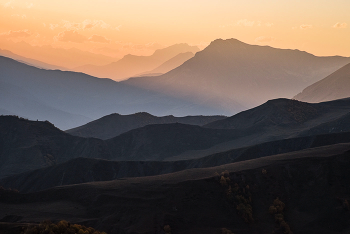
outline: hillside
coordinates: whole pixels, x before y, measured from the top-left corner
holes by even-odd
[[[333,73],[325,78],[307,87],[300,93],[293,98],[302,101],[314,103],[321,102],[329,101],[338,99],[350,97],[350,64],[348,64]]]
[[[184,117],[166,116],[160,117],[154,116],[148,113],[141,112],[136,114],[126,115],[114,114],[108,115],[79,127],[67,130],[66,132],[72,135],[83,137],[93,137],[101,139],[107,139],[112,138],[130,130],[146,126],[152,124],[162,124],[179,123],[195,125],[204,125],[217,120],[227,118],[224,116],[188,116]]]
[[[49,166],[64,162],[77,157],[98,158],[107,158],[109,154],[103,141],[98,139],[87,139],[72,136],[63,132],[48,122],[34,121],[30,121],[21,118],[10,116],[0,116],[0,167],[0,177]]]
[[[61,131],[50,124],[37,121],[22,120],[18,118],[9,116],[0,116],[2,148],[0,157],[3,159],[0,172],[2,176],[23,172],[70,160],[79,157],[129,161],[173,161],[195,159],[234,149],[251,146],[262,143],[303,136],[311,136],[317,134],[339,133],[349,131],[349,100],[347,99],[317,104],[311,104],[285,99],[272,100],[261,106],[228,118],[214,122],[204,127],[178,123],[170,124],[154,124],[131,130],[115,137],[104,141],[99,139],[75,137]],[[241,128],[230,129],[236,122]],[[51,131],[41,131],[42,124]],[[299,116],[304,116],[300,122]],[[275,118],[271,122],[271,115]],[[227,126],[227,121],[232,124]],[[290,105],[295,108],[290,109]],[[298,108],[301,104],[302,109]]]
[[[179,116],[190,115],[210,115],[219,113],[226,114],[222,110],[195,103],[185,98],[175,98],[156,92],[135,87],[108,79],[100,79],[80,73],[64,71],[39,69],[19,62],[12,59],[0,56],[0,80],[1,84],[11,86],[11,92],[6,91],[6,88],[2,86],[5,91],[1,93],[0,108],[14,113],[17,115],[30,118],[34,120],[48,120],[53,123],[58,127],[64,130],[79,126],[85,124],[90,121],[112,113],[129,114],[143,111],[151,113],[155,115],[167,115],[171,114]],[[26,102],[32,102],[28,106]],[[12,103],[18,99],[18,102]]]
[[[182,44],[177,44],[161,49],[155,51],[152,55],[148,56],[138,56],[129,54],[124,56],[124,57],[116,62],[111,63],[103,66],[90,65],[86,65],[74,68],[74,71],[83,72],[90,75],[97,77],[104,78],[109,78],[115,80],[122,80],[137,75],[141,73],[150,71],[160,66],[167,61],[182,53],[188,52],[195,53],[199,51],[198,47],[194,46],[190,46],[184,43]],[[170,63],[177,66],[177,63]]]
[[[333,57],[318,57],[305,52],[296,50],[280,49],[264,46],[250,45],[234,39],[229,39],[225,40],[219,39],[212,42],[210,45],[180,66],[173,70],[161,76],[151,77],[131,78],[123,83],[156,91],[161,92],[177,97],[186,97],[191,100],[200,102],[212,106],[220,107],[228,111],[232,114],[259,105],[268,100],[282,97],[290,98],[309,85],[323,78],[350,62],[350,58],[337,56]]]
[[[221,228],[226,228],[237,234],[270,233],[283,233],[283,230],[290,230],[294,233],[347,233],[350,229],[350,218],[347,203],[348,199],[347,186],[350,182],[349,165],[349,144],[340,144],[330,146],[272,156],[205,169],[192,169],[166,175],[100,182],[58,187],[37,193],[21,194],[7,190],[1,190],[0,222],[14,222],[31,223],[43,220],[67,220],[73,223],[83,223],[110,234],[123,233],[161,233],[165,225],[169,225],[172,232],[181,234],[194,233],[220,233]],[[274,215],[269,214],[269,208],[273,205],[281,204],[284,224],[275,221]],[[220,183],[220,173],[227,183]],[[274,202],[278,197],[280,202]]]
[[[160,175],[195,168],[207,168],[231,163],[241,161],[249,160],[279,154],[286,153],[324,146],[350,142],[350,132],[341,133],[318,135],[287,139],[263,143],[257,145],[235,149],[219,153],[196,159],[173,161],[112,161],[99,159],[83,158],[76,158],[63,163],[58,164],[47,167],[18,174],[0,179],[0,187],[16,189],[22,192],[34,192],[47,189],[58,186],[100,181],[107,181],[124,178]]]

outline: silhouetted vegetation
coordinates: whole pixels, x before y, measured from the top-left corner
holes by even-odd
[[[221,234],[234,234],[232,231],[226,228],[221,228]]]
[[[288,225],[284,219],[284,217],[283,213],[285,208],[285,204],[277,198],[276,198],[273,203],[274,204],[269,207],[269,213],[274,216],[275,221],[278,225],[278,228],[272,233],[279,233],[290,234],[291,232],[289,225]]]
[[[52,221],[44,221],[39,224],[40,225],[34,226],[30,226],[23,231],[22,234],[107,234],[104,232],[100,232],[91,227],[86,227],[82,225],[76,224],[71,224],[68,222],[64,220],[62,220],[56,224],[51,222]]]
[[[230,179],[228,170],[221,173],[221,177],[220,178],[219,183],[226,188],[227,188],[225,193],[228,200],[235,208],[238,214],[243,218],[245,222],[249,223],[254,221],[251,194],[249,191],[249,185],[245,185],[243,181],[243,184],[242,182],[240,187],[238,183],[233,183],[234,181]]]
[[[170,225],[165,225],[164,228],[163,228],[166,234],[171,234],[171,230]]]

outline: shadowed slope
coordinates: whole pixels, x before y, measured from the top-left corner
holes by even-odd
[[[347,233],[350,229],[350,216],[344,203],[348,198],[348,187],[350,175],[348,168],[350,166],[349,143],[330,146],[301,151],[230,164],[218,167],[202,169],[195,169],[159,176],[136,178],[59,187],[50,190],[29,194],[19,194],[11,191],[1,190],[1,202],[0,219],[5,220],[15,216],[21,222],[37,222],[43,220],[65,220],[82,223],[111,234],[124,233],[162,233],[164,225],[170,225],[172,231],[180,234],[219,233],[221,228],[225,227],[236,233],[270,233],[278,230],[279,226],[272,215],[269,215],[269,208],[277,197],[285,203],[284,218],[293,233]],[[231,192],[251,201],[251,213],[254,220],[249,225],[244,221],[240,203],[236,198],[230,199],[227,185],[220,185],[218,173],[225,172],[224,176],[230,178]]]
[[[166,162],[156,161],[110,161],[99,159],[78,158],[56,165],[7,177],[0,180],[0,186],[7,188],[17,189],[21,192],[31,192],[38,191],[58,186],[83,183],[97,181],[106,181],[129,177],[139,177],[166,174],[193,168],[207,168],[235,162],[249,160],[277,154],[285,153],[324,146],[350,142],[350,132],[343,133],[329,134],[288,139],[264,143],[248,147],[240,148],[215,154],[197,159]]]

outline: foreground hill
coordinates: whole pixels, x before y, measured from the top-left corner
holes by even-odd
[[[176,97],[186,97],[192,100],[200,101],[209,105],[220,107],[234,114],[239,111],[259,105],[268,100],[283,97],[290,98],[309,85],[323,78],[350,62],[350,58],[342,57],[318,57],[302,51],[283,49],[278,49],[265,46],[250,45],[239,41],[235,39],[229,39],[225,40],[219,39],[214,41],[207,47],[203,50],[197,53],[194,57],[175,69],[163,75],[155,77],[149,77],[133,78],[123,82],[127,84],[173,95]]]
[[[112,161],[99,159],[83,158],[76,158],[63,163],[7,177],[0,179],[0,187],[16,189],[22,192],[34,192],[58,186],[83,183],[98,181],[106,181],[130,177],[138,177],[158,175],[176,172],[194,168],[207,168],[231,163],[259,158],[277,154],[286,153],[324,146],[350,142],[350,132],[332,134],[318,135],[287,139],[277,141],[262,143],[257,145],[240,148],[227,151],[192,160],[168,161]]]
[[[314,103],[321,102],[329,101],[338,99],[350,97],[350,63],[349,63],[325,78],[307,87],[300,93],[293,98],[302,101]]]
[[[25,116],[32,119],[47,120],[51,121],[59,127],[64,130],[85,124],[90,121],[115,112],[123,114],[127,114],[145,111],[157,115],[165,115],[172,114],[182,116],[187,115],[212,114],[223,113],[220,109],[210,107],[189,101],[185,97],[180,99],[167,96],[167,95],[120,83],[107,79],[100,79],[80,73],[54,70],[46,70],[33,67],[5,57],[0,57],[0,83],[6,85],[11,86],[11,92],[6,91],[1,93],[0,108],[16,114],[20,116]],[[1,90],[7,88],[0,86]],[[40,115],[47,112],[45,116]],[[64,118],[63,113],[68,116]],[[29,106],[27,100],[31,102]]]
[[[109,233],[163,233],[164,227],[169,225],[173,233],[185,234],[208,233],[220,233],[221,228],[226,228],[237,234],[264,233],[331,233],[347,233],[350,229],[350,224],[348,186],[350,182],[350,160],[350,144],[340,144],[251,160],[211,168],[187,170],[166,175],[91,183],[59,187],[37,193],[21,194],[6,190],[1,190],[0,222],[20,222],[29,223],[44,220],[67,220],[73,223],[81,223]]]
[[[194,46],[190,46],[184,43],[182,44],[176,44],[166,48],[157,50],[150,56],[138,56],[129,54],[125,56],[121,59],[116,62],[111,63],[103,66],[87,65],[81,66],[74,69],[75,71],[82,72],[96,77],[105,78],[109,78],[115,80],[122,80],[141,73],[150,71],[158,67],[167,61],[182,53],[188,52],[195,53],[199,51],[198,47]],[[174,63],[175,66],[178,63]]]
[[[113,114],[105,116],[101,118],[88,123],[82,126],[75,128],[67,130],[66,132],[72,135],[83,137],[93,137],[101,139],[107,139],[112,138],[130,130],[146,126],[152,124],[162,124],[179,123],[195,125],[204,125],[214,121],[226,118],[225,116],[193,116],[179,117],[169,116],[157,117],[145,112],[140,112],[135,114],[127,115]]]

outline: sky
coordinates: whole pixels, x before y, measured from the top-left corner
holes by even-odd
[[[350,56],[350,0],[344,0],[196,0],[0,0],[0,48],[10,50],[25,57],[32,57],[38,54],[37,58],[44,60],[49,57],[48,52],[53,48],[58,53],[64,52],[77,54],[77,50],[106,56],[106,61],[118,59],[127,54],[144,55],[149,55],[158,49],[178,43],[186,43],[197,46],[201,49],[205,48],[211,41],[220,38],[224,39],[235,38],[249,44],[266,45],[278,48],[299,49],[320,56],[328,56],[333,55]]]

